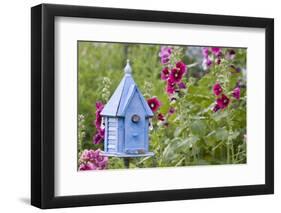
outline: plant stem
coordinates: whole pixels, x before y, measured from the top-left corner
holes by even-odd
[[[229,142],[228,140],[226,144],[227,152],[227,164],[231,163],[230,162],[230,151]]]

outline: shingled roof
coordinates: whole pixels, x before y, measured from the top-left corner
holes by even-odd
[[[124,116],[127,108],[130,102],[136,93],[137,93],[143,106],[148,117],[152,117],[153,113],[137,86],[133,79],[131,74],[132,72],[129,62],[130,61],[127,61],[127,65],[124,69],[125,74],[123,78],[119,84],[117,88],[106,105],[105,106],[101,113],[102,116],[114,116],[112,117],[120,116]]]

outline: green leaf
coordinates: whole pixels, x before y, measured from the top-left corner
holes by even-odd
[[[175,167],[179,166],[183,166],[181,165],[182,163],[185,159],[185,157],[181,158],[176,164]]]
[[[212,131],[205,137],[205,141],[208,146],[215,146],[217,144],[216,131]]]
[[[228,131],[224,128],[220,128],[216,130],[216,136],[217,140],[227,140],[228,138]]]
[[[169,162],[173,160],[176,156],[172,146],[172,144],[168,144],[168,146],[166,146],[163,152],[163,159],[167,162]]]
[[[195,121],[191,123],[191,130],[194,135],[198,135],[203,136],[206,134],[207,127],[206,124],[204,120],[195,120]]]
[[[219,121],[227,117],[228,116],[228,112],[226,111],[219,111],[215,113],[214,112],[212,116],[214,120],[218,122]]]
[[[199,142],[199,137],[195,136],[190,136],[189,139],[191,145],[195,144],[198,140]]]
[[[233,140],[237,138],[240,134],[240,132],[236,131],[234,133],[233,131],[230,135],[229,133],[228,139],[230,140]]]
[[[183,128],[180,128],[178,126],[174,132],[174,136],[176,137],[180,136],[180,135],[183,130]]]
[[[190,148],[188,147],[192,147],[197,141],[199,141],[200,138],[194,135],[195,136],[190,136],[184,140],[183,141],[179,141],[179,143],[177,145],[177,149],[181,148],[179,149],[181,149],[185,147]]]

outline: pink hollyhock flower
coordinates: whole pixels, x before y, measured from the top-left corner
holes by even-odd
[[[91,150],[85,149],[82,153],[80,157],[80,160],[81,162],[92,161],[96,158],[96,154],[94,150]]]
[[[158,97],[155,97],[148,99],[147,102],[152,111],[155,112],[159,109],[162,104],[161,103],[157,98]]]
[[[209,54],[209,48],[205,47],[203,48],[202,49],[202,53],[205,58],[207,58]]]
[[[182,82],[178,83],[179,90],[180,89],[186,89],[186,84],[183,82]]]
[[[104,156],[103,156],[99,153],[101,152],[99,148],[98,150],[95,151],[96,155],[96,157],[95,161],[98,169],[105,169],[107,167],[108,163],[108,157]]]
[[[221,54],[221,48],[216,47],[212,47],[211,49],[212,53],[216,56],[220,56]]]
[[[95,170],[97,168],[94,163],[88,162],[86,163],[84,163],[80,164],[79,168],[79,172],[80,171]]]
[[[161,63],[163,64],[167,64],[170,60],[170,58],[166,57],[168,58],[161,58]]]
[[[102,170],[107,168],[108,162],[108,157],[104,156],[100,156],[98,159],[97,163],[99,171],[100,170]]]
[[[206,64],[209,68],[212,64],[212,62],[209,57],[208,57],[206,61]]]
[[[171,71],[170,76],[169,74],[169,79],[174,82],[177,83],[181,82],[184,72],[183,72],[178,68],[173,68]]]
[[[168,79],[166,85],[166,91],[168,95],[172,95],[175,91],[175,85],[176,85],[174,81],[170,79]]]
[[[206,70],[210,68],[212,64],[212,62],[209,57],[207,57],[203,59],[202,65],[204,70]]]
[[[240,90],[240,88],[238,87],[236,87],[232,92],[233,97],[237,99],[238,101],[240,98],[240,93],[241,95]]]
[[[90,149],[92,150],[84,150],[80,157],[79,162],[81,163],[79,167],[79,169],[80,171],[85,170],[99,170],[106,169],[108,164],[108,157],[101,155],[101,151],[100,149],[96,150],[97,151]]]
[[[163,114],[162,113],[158,113],[157,118],[159,119],[157,120],[164,121],[165,119],[165,118]]]
[[[213,87],[213,93],[217,96],[221,94],[223,90],[222,89],[222,88],[219,83],[216,83]]]
[[[203,60],[202,65],[204,70],[207,70],[212,64],[212,62],[209,56],[209,48],[205,47],[203,48],[202,49]]]
[[[161,63],[163,64],[167,64],[170,60],[171,55],[172,51],[172,48],[168,47],[162,47],[160,53],[159,52],[159,56],[161,59]]]
[[[161,79],[163,80],[167,80],[169,77],[170,72],[168,68],[166,66],[161,72]]]
[[[159,54],[159,57],[169,57],[172,53],[172,48],[170,47],[163,46],[162,45],[161,50]]]
[[[226,95],[222,94],[221,98],[218,98],[216,101],[216,102],[220,109],[223,109],[227,107],[230,101],[230,100]]]
[[[176,108],[170,107],[168,112],[170,116],[171,115],[174,114],[176,110],[174,109]]]

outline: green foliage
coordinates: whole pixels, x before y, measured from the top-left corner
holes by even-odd
[[[83,132],[83,137],[79,136],[78,152],[84,149],[91,149],[103,148],[103,145],[93,145],[92,138],[96,131],[93,122],[95,118],[95,101],[106,103],[123,76],[123,69],[128,58],[131,62],[135,81],[146,98],[156,96],[162,103],[160,110],[165,116],[166,122],[159,122],[156,115],[153,119],[154,128],[150,133],[150,150],[156,154],[152,157],[138,158],[130,160],[130,168],[164,167],[173,166],[202,165],[246,163],[246,143],[245,139],[246,131],[246,81],[243,72],[236,72],[233,67],[246,69],[246,49],[235,49],[236,55],[235,60],[222,60],[221,64],[212,66],[209,70],[203,71],[197,57],[192,58],[183,53],[189,48],[177,47],[176,55],[171,58],[175,63],[179,57],[187,64],[196,64],[189,69],[193,71],[184,80],[188,89],[183,89],[175,96],[175,100],[171,102],[165,92],[165,82],[160,79],[161,67],[158,54],[160,50],[160,45],[144,45],[109,43],[79,42],[78,49],[79,65],[78,114],[84,114],[83,129],[79,126],[79,135]],[[230,99],[230,105],[225,109],[213,113],[216,97],[211,89],[216,82],[221,84],[224,92]],[[117,158],[109,158],[109,169],[118,168],[125,168],[123,159]],[[241,97],[238,101],[232,97],[232,91],[238,82],[242,82]],[[172,105],[177,111],[171,115],[167,112]]]

